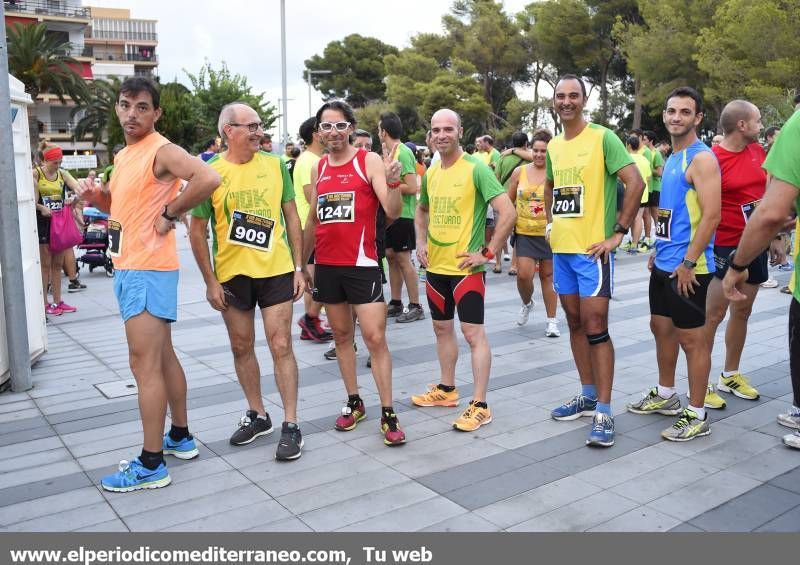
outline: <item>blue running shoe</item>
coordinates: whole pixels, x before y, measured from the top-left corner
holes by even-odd
[[[128,492],[136,490],[160,488],[168,485],[172,482],[165,463],[161,463],[158,468],[154,470],[150,470],[143,466],[139,459],[139,457],[130,462],[124,460],[120,462],[118,471],[111,475],[104,477],[101,481],[101,485],[103,489],[114,492]]]
[[[552,410],[551,414],[552,418],[561,421],[575,420],[583,416],[593,416],[597,404],[597,400],[579,394],[566,403]]]
[[[586,445],[609,447],[614,444],[614,422],[613,418],[607,414],[598,412],[594,416],[591,430],[589,436],[586,441]]]
[[[200,454],[193,436],[186,437],[177,442],[171,439],[168,433],[164,435],[162,446],[163,455],[172,455],[179,459],[187,460],[195,458]]]

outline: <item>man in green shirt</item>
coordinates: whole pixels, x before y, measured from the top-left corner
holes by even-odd
[[[664,158],[661,152],[655,148],[656,134],[650,130],[645,130],[641,138],[645,146],[649,149],[651,156],[651,169],[652,175],[649,185],[648,183],[649,195],[648,206],[653,222],[656,222],[660,198],[661,186],[661,178],[663,173],[664,163]],[[649,245],[653,245],[649,238],[649,231],[646,236]]]
[[[526,160],[516,154],[519,152],[529,152],[528,145],[528,136],[524,132],[518,131],[512,135],[511,140],[512,150],[504,152],[496,163],[495,170],[495,174],[497,178],[504,187],[508,190],[508,183],[514,170],[521,165],[526,164]]]
[[[417,273],[411,261],[411,253],[416,247],[416,239],[414,221],[419,189],[416,172],[416,160],[412,151],[401,141],[402,133],[402,124],[398,115],[392,112],[381,113],[378,125],[378,136],[386,152],[390,153],[393,160],[399,161],[401,167],[399,188],[401,192],[403,204],[400,217],[386,227],[386,256],[389,267],[389,278],[391,294],[387,315],[396,318],[396,323],[408,323],[424,318],[424,312],[420,304]],[[409,299],[408,309],[404,310],[402,302],[402,285],[405,284]]]
[[[488,165],[493,169],[495,169],[497,164],[501,157],[500,153],[494,146],[494,139],[490,135],[486,135],[482,137],[483,142],[483,146],[484,150],[489,154],[489,161]]]
[[[747,267],[768,245],[785,224],[787,217],[794,213],[800,213],[800,112],[796,111],[785,125],[770,151],[763,166],[771,176],[763,199],[747,222],[738,247],[728,257],[728,270],[723,281],[723,288],[726,298],[732,301],[743,301],[748,299],[743,291],[748,276]],[[778,415],[778,423],[796,431],[783,437],[783,442],[790,447],[800,450],[800,284],[798,277],[797,251],[795,251],[794,271],[789,285],[793,296],[789,312],[789,328],[788,333],[790,356],[789,362],[793,392],[793,404],[786,413]]]

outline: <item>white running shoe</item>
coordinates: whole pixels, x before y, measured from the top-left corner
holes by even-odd
[[[534,301],[532,299],[531,302],[527,304],[522,306],[519,312],[517,321],[517,325],[522,326],[526,325],[528,321],[530,313],[533,309],[534,305]]]
[[[560,331],[558,327],[558,323],[557,320],[552,320],[548,319],[545,334],[546,337],[560,337]]]

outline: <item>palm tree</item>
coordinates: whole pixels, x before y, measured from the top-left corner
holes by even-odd
[[[81,64],[68,55],[71,46],[70,42],[63,42],[56,36],[46,34],[47,24],[27,25],[16,23],[6,26],[9,72],[21,81],[34,103],[29,109],[29,129],[32,149],[38,145],[39,137],[39,129],[35,102],[40,93],[50,93],[56,95],[62,103],[66,102],[66,95],[77,101],[85,97],[87,84],[75,69]]]
[[[74,139],[82,139],[87,135],[91,135],[93,144],[104,143],[110,148],[117,144],[124,142],[124,137],[116,115],[115,108],[116,98],[120,83],[118,77],[111,77],[109,82],[99,80],[93,81],[87,85],[88,97],[80,102],[71,112],[72,117],[83,111],[82,117],[78,120],[74,132]]]

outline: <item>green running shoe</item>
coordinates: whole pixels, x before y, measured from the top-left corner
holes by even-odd
[[[707,414],[705,420],[700,420],[692,409],[685,408],[680,417],[675,424],[661,433],[663,438],[670,441],[681,442],[689,441],[697,437],[709,435],[711,432]]]
[[[640,401],[627,405],[627,411],[638,414],[652,414],[657,413],[667,415],[676,415],[681,413],[682,408],[680,400],[676,393],[667,398],[659,396],[657,387],[652,387],[644,396]]]

